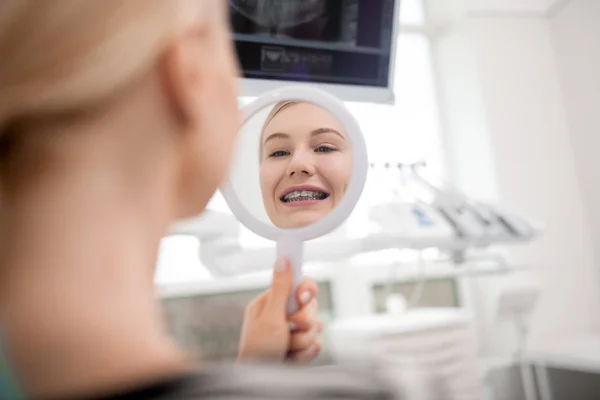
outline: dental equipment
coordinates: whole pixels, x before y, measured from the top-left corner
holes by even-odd
[[[339,234],[329,235],[304,243],[304,258],[305,262],[318,261],[333,261],[349,258],[357,254],[389,249],[411,249],[418,250],[433,248],[452,254],[454,262],[463,263],[469,258],[464,254],[471,249],[485,249],[492,245],[528,243],[541,233],[541,229],[513,213],[509,212],[498,206],[472,202],[464,194],[446,184],[440,189],[423,176],[421,163],[412,165],[388,164],[388,168],[397,168],[405,175],[404,180],[429,190],[433,195],[431,204],[415,196],[405,201],[389,199],[372,207],[369,214],[370,219],[377,225],[377,229],[357,237],[345,237]],[[214,276],[232,276],[269,270],[274,260],[273,246],[258,248],[245,248],[239,243],[240,225],[233,215],[209,210],[201,217],[175,225],[170,234],[192,234],[201,241],[201,260]]]

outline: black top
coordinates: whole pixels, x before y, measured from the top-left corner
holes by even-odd
[[[108,396],[91,398],[99,400],[124,400],[219,399],[225,400],[282,399],[304,400],[311,399],[325,399],[414,400],[414,394],[418,394],[418,399],[429,400],[444,399],[437,382],[430,377],[414,370],[401,370],[392,367],[376,368],[371,365],[340,366],[309,368],[308,369],[260,366],[226,368],[217,368],[205,373],[176,377],[133,390]]]

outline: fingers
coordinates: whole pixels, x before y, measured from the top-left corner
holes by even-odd
[[[297,300],[300,307],[309,303],[316,295],[318,291],[318,287],[316,283],[312,279],[308,278],[304,278],[304,280],[300,284],[297,289],[295,295]]]
[[[288,319],[291,323],[292,330],[310,330],[317,318],[318,304],[316,297],[318,290],[317,284],[311,278],[305,278],[301,284],[298,287],[296,291],[296,297],[300,307],[299,311],[289,316]]]
[[[318,303],[316,299],[312,299],[310,303],[302,308],[297,312],[289,316],[288,319],[292,331],[307,331],[311,329],[318,320]]]
[[[302,351],[308,349],[317,342],[319,336],[322,331],[323,327],[321,323],[317,321],[311,329],[307,331],[303,331],[297,332],[292,333],[290,343],[289,350],[292,352]]]
[[[266,290],[261,293],[255,298],[246,306],[244,314],[246,318],[254,317],[260,314],[267,301],[270,291]]]
[[[317,357],[321,349],[321,344],[318,338],[323,329],[322,323],[317,319],[318,315],[318,303],[316,299],[318,288],[315,282],[310,279],[306,278],[299,286],[296,292],[296,297],[301,306],[300,310],[287,318],[293,328],[289,347],[288,360],[292,362],[304,364],[310,362]]]
[[[291,266],[288,260],[280,256],[276,261],[273,275],[273,279],[266,306],[270,312],[272,312],[278,315],[280,314],[285,315],[287,301],[292,292],[293,282],[293,275]]]
[[[317,357],[321,350],[321,342],[317,341],[307,349],[301,351],[291,352],[288,355],[288,360],[294,363],[302,364],[306,364],[311,362]]]
[[[269,297],[266,305],[271,312],[278,314],[286,309],[287,302],[292,291],[293,285],[293,272],[289,260],[279,256],[275,264],[272,284],[269,293]],[[300,284],[294,294],[301,310],[306,305],[315,297],[318,290],[317,284],[311,279],[305,278]]]

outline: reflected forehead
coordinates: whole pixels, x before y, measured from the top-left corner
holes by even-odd
[[[297,103],[281,111],[276,115],[272,119],[265,128],[262,137],[262,142],[265,143],[272,138],[287,138],[298,135],[313,135],[333,132],[345,139],[346,136],[341,123],[328,111],[319,106],[309,103]]]

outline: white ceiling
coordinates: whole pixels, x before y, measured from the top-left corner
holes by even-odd
[[[543,16],[547,16],[551,14],[570,0],[468,0],[469,9],[471,13],[492,14],[511,14],[520,15]]]

